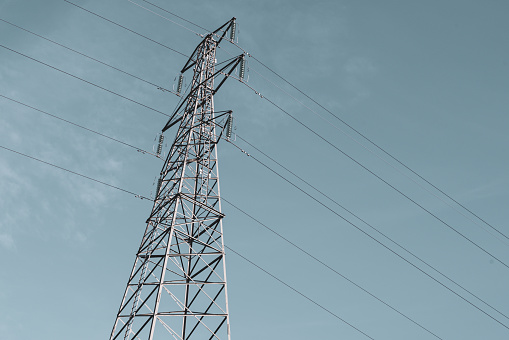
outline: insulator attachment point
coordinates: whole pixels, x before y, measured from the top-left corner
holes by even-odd
[[[232,134],[233,121],[233,117],[231,112],[230,112],[226,122],[226,127],[225,125],[226,131],[226,135],[227,139],[230,139]]]
[[[177,89],[177,94],[180,94],[182,90],[183,82],[183,74],[180,74],[179,77]]]
[[[156,154],[158,157],[161,153],[164,139],[164,135],[162,133],[159,137],[158,147],[157,148]]]
[[[230,38],[232,42],[234,42],[236,35],[236,23],[234,20],[231,25],[230,32]]]
[[[245,73],[245,60],[244,56],[243,56],[240,62],[239,78],[242,80],[244,79]]]

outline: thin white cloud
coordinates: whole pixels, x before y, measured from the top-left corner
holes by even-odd
[[[12,235],[4,233],[0,233],[0,247],[10,250],[15,249],[15,243],[13,238]]]

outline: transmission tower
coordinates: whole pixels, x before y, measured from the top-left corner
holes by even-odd
[[[217,152],[216,145],[225,130],[228,139],[231,133],[232,115],[231,111],[214,112],[214,95],[239,64],[242,74],[244,69],[244,55],[239,56],[218,65],[216,59],[216,49],[223,38],[234,40],[235,36],[235,17],[216,30],[205,36],[182,69],[179,79],[177,93],[181,93],[184,73],[192,67],[193,75],[189,90],[163,129],[162,133],[178,123],[176,136],[161,171],[153,206],[117,315],[110,339],[138,339],[143,340],[174,339],[178,340],[197,339],[230,339],[225,258],[219,183]],[[161,152],[163,138],[161,133],[157,153]],[[214,88],[214,80],[220,83]]]

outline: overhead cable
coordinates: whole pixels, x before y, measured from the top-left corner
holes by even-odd
[[[107,186],[132,195],[138,198],[147,200],[151,200],[153,199],[135,193],[125,189],[112,185],[107,183],[79,173],[54,164],[26,154],[17,151],[4,146],[0,145],[0,148],[4,149],[17,154],[48,165],[73,174],[90,180]]]
[[[197,27],[204,30],[208,32],[211,32],[211,30],[209,30],[197,24],[182,17],[170,11],[158,6],[155,4],[146,0],[141,0],[159,9],[176,17]]]
[[[35,107],[14,99],[0,94],[0,97],[2,97],[9,100],[19,104],[37,111],[49,116],[80,128],[101,136],[109,139],[124,145],[132,148],[144,154],[149,154],[158,158],[162,158],[161,157],[153,153],[143,149],[117,139],[91,129],[81,125],[77,124],[65,119]]]
[[[507,239],[509,239],[509,237],[503,233],[497,228],[478,215],[455,199],[433,184],[387,151],[376,143],[366,136],[321,104],[301,90],[294,85],[258,59],[250,54],[248,55],[252,58],[265,68],[271,72],[289,85],[314,103],[351,129],[377,148],[408,170],[417,176],[428,184],[464,209],[471,214],[490,227],[498,233]]]
[[[161,46],[179,54],[185,57],[189,58],[189,56],[168,46],[154,40],[148,37],[128,28],[111,20],[104,17],[98,14],[84,8],[67,0],[63,0],[66,2],[70,4],[87,12],[96,16],[113,24],[129,31],[135,34],[155,43]]]
[[[415,205],[420,208],[434,218],[463,238],[486,254],[488,255],[504,266],[509,270],[509,265],[508,265],[483,247],[478,244],[439,217],[416,201],[391,184],[374,172],[358,161],[327,139],[294,116],[273,101],[269,99],[244,82],[241,82],[255,92],[260,98],[264,99],[281,111],[298,123],[300,125],[339,152],[348,158],[381,181],[404,197]],[[229,75],[238,80],[239,79]]]
[[[10,22],[0,18],[0,21],[2,21],[17,28],[36,36],[59,46],[78,54],[101,64],[132,77],[151,85],[155,87],[160,90],[173,93],[173,94],[178,95],[177,93],[171,90],[165,88],[161,86],[146,80],[140,77],[120,69],[95,58],[94,58],[76,50],[50,39],[29,30]]]
[[[430,330],[400,311],[383,300],[370,292],[344,275],[310,253],[296,244],[291,241],[287,238],[268,226],[239,207],[223,197],[222,196],[222,200],[228,204],[268,230],[306,255],[322,265],[328,269],[363,291],[383,304],[402,316],[438,339],[443,339],[437,335]]]
[[[471,217],[465,214],[452,204],[448,202],[438,195],[401,170],[366,146],[353,136],[332,122],[321,115],[317,112],[271,81],[254,69],[250,69],[266,81],[271,84],[285,94],[305,108],[319,117],[329,125],[335,128],[364,149],[382,161],[394,170],[407,178],[415,184],[451,208],[464,217],[472,222],[477,226],[489,233],[507,246],[509,246],[509,243],[508,243],[488,229]],[[460,204],[436,187],[414,172],[418,176],[450,199],[461,206]],[[488,224],[493,229],[508,240],[509,238],[494,227]],[[462,207],[479,219],[479,217],[464,207]]]
[[[127,0],[137,6],[146,10],[160,17],[177,25],[195,34],[200,37],[203,37],[203,35],[189,28],[174,21],[155,12],[145,7],[144,7],[137,3],[131,0]]]
[[[418,256],[374,226],[353,212],[342,205],[336,200],[324,193],[320,190],[288,168],[237,134],[236,137],[243,141],[265,156],[297,178],[306,184],[338,206],[379,234],[427,266],[469,294],[509,320],[509,316],[508,316],[460,284]],[[279,177],[285,179],[285,177],[264,163],[252,156],[252,154],[244,150],[232,142],[228,141],[233,145],[247,155],[254,159]],[[243,211],[239,208],[234,206],[237,209],[256,222],[286,241],[293,245],[293,243],[289,241],[284,237],[280,235],[275,231]],[[286,181],[295,187],[299,187],[292,182]],[[233,206],[233,204],[229,201],[228,203]],[[324,264],[326,267],[330,266]],[[301,191],[304,192],[303,188]],[[301,249],[297,246],[298,249]]]
[[[231,141],[228,141],[234,146],[249,157],[250,157],[258,163],[269,170],[301,192],[352,226],[388,250],[392,253],[418,270],[466,302],[483,313],[484,314],[504,327],[509,330],[509,327],[461,295],[453,290],[449,287],[401,255],[374,237],[368,233],[351,221],[330,207],[289,180],[285,177],[278,173],[267,165],[235,144]]]
[[[369,338],[374,340],[374,338],[370,336],[355,326],[339,316],[320,304],[313,300],[296,289],[277,277],[253,262],[230,247],[225,245],[225,247],[234,253],[262,271],[274,279],[278,281],[287,287],[300,295],[320,308],[335,317],[364,335]]]
[[[146,105],[134,100],[115,92],[105,88],[96,84],[74,75],[70,73],[36,59],[17,51],[0,44],[0,48],[1,47],[22,56],[44,65],[65,74],[94,86],[108,92],[127,100],[131,102],[135,103],[148,109],[156,112],[168,117],[172,117],[170,115]]]

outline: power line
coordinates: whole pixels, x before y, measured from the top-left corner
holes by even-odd
[[[322,206],[361,232],[406,262],[445,288],[451,292],[501,325],[509,330],[509,327],[504,324],[493,316],[474,304],[470,301],[441,282],[395,251],[371,235],[324,203],[301,188],[256,158],[230,141],[231,144],[233,145],[249,157],[250,157],[261,165],[266,168],[291,185]],[[478,299],[507,318],[507,316],[479,298]],[[386,236],[382,234],[391,241],[397,244],[397,243]],[[401,246],[400,246],[408,252],[411,253]],[[432,266],[428,265],[429,266],[434,269]],[[422,260],[422,262],[427,263]]]
[[[65,74],[94,86],[108,92],[139,105],[168,117],[172,117],[171,116],[163,112],[153,108],[134,100],[115,92],[100,86],[96,84],[79,77],[67,72],[48,64],[17,51],[0,44],[0,48],[1,47],[17,54],[25,57],[46,66]]]
[[[9,100],[19,104],[37,111],[56,119],[63,121],[67,123],[88,131],[101,136],[109,139],[124,145],[132,148],[144,154],[149,154],[158,158],[162,158],[148,151],[130,144],[96,131],[81,125],[77,124],[65,119],[40,109],[9,97],[0,94],[0,97],[2,97]]]
[[[176,17],[197,27],[204,30],[208,32],[211,32],[211,30],[205,28],[197,24],[182,17],[170,11],[158,6],[153,3],[146,0],[141,0],[159,9]]]
[[[158,89],[164,91],[169,92],[176,95],[180,97],[179,103],[185,99],[182,95],[158,85],[140,77],[106,63],[102,61],[87,55],[55,41],[47,38],[43,36],[0,18],[0,21],[2,21],[29,33],[46,40],[71,51],[109,67],[115,70],[139,80],[154,86]],[[3,46],[3,47],[40,63],[71,76],[78,79],[100,88],[104,90],[119,96],[123,98],[148,108],[150,107],[146,106],[131,99],[99,86],[93,83],[78,77],[35,59],[27,56],[23,54]],[[227,60],[216,64],[218,66],[227,62],[231,60]],[[167,114],[163,113],[152,108],[151,109],[168,116]],[[191,85],[190,83],[185,90],[187,91]]]
[[[176,95],[181,96],[175,92],[165,88],[161,86],[146,80],[140,77],[130,73],[122,70],[116,67],[106,63],[76,50],[50,39],[29,30],[8,21],[1,18],[0,17],[0,21],[2,21],[17,28],[36,36],[59,46],[92,60],[115,70],[132,77],[139,80],[156,87],[157,89],[172,93]]]
[[[138,198],[147,200],[151,200],[153,199],[135,193],[130,191],[104,182],[93,178],[62,167],[46,161],[40,159],[14,150],[1,145],[0,144],[0,148],[4,149],[17,154],[37,161],[51,166],[59,169],[76,175],[90,180],[107,186],[118,190],[132,195]]]
[[[344,210],[381,235],[430,268],[469,294],[477,299],[503,316],[509,320],[508,316],[479,297],[461,285],[415,254],[399,243],[359,216],[339,203],[337,201],[320,190],[288,168],[264,152],[248,141],[237,134],[236,137],[243,141],[272,161],[303,182]],[[254,218],[239,208],[234,206],[234,207],[248,216],[264,227],[282,238],[286,241],[293,245],[292,243],[269,227]],[[280,177],[284,177],[266,164],[262,164],[267,168]],[[249,156],[251,155],[230,141],[232,144],[244,153]],[[229,205],[233,205],[230,201]],[[256,160],[260,163],[262,161]]]
[[[434,336],[439,339],[443,339],[428,329],[397,309],[381,299],[350,279],[333,268],[304,249],[299,246],[288,239],[256,218],[251,215],[223,197],[222,199],[228,204],[259,224],[303,253],[314,260],[360,289],[383,304],[391,309]]]
[[[367,337],[374,340],[373,338],[355,326],[339,316],[323,306],[302,293],[282,280],[277,277],[261,267],[231,248],[225,245],[225,247],[254,266],[281,283],[290,289],[297,293],[317,306],[341,321],[353,328]]]
[[[263,271],[276,280],[283,284],[288,288],[292,290],[325,311],[369,338],[374,340],[374,339],[355,326],[323,306],[317,302],[277,277],[253,262],[246,257],[237,252],[231,248],[225,245],[225,247],[254,266]],[[0,145],[0,148],[7,150],[14,153],[51,166],[59,169],[79,176],[90,180],[107,186],[132,195],[138,198],[149,200],[153,200],[152,198],[148,198],[144,196],[136,194],[135,193],[107,183],[97,180],[93,178],[70,170],[54,164],[14,150]]]
[[[89,84],[115,95],[132,102],[163,115],[168,117],[172,117],[170,115],[137,101],[130,98],[108,89],[89,81],[79,77],[46,63],[17,51],[1,44],[0,43],[0,47],[1,47],[31,60],[51,68],[74,78],[82,81]],[[232,60],[227,60],[217,64],[215,65],[217,66]],[[181,96],[180,97],[179,103],[185,99],[185,97]],[[115,68],[115,69],[124,73],[128,73],[119,69]],[[135,76],[134,77],[146,82],[149,82]],[[190,83],[187,88],[188,88],[192,85]],[[66,46],[60,45],[64,48]],[[168,90],[169,92],[173,92]]]
[[[251,57],[261,65],[281,79],[300,93],[334,117],[358,134],[366,140],[391,158],[434,188],[458,205],[503,236],[507,239],[509,239],[509,237],[468,208],[455,199],[433,184],[387,151],[383,148],[373,141],[335,114],[322,105],[314,99],[302,91],[298,88],[265,64],[255,57],[249,53],[250,58]]]
[[[363,144],[357,139],[329,120],[324,117],[314,110],[309,107],[289,93],[271,81],[255,70],[251,69],[257,74],[266,81],[271,84],[285,94],[305,108],[319,117],[337,130],[339,131],[373,155],[382,161],[400,174],[404,176],[421,188],[466,218],[485,231],[489,233],[507,246],[509,246],[509,244],[474,219],[461,211],[455,206],[448,202],[438,195],[430,190],[413,178],[399,169],[388,161]],[[500,234],[509,240],[507,236],[495,229]],[[436,189],[440,191],[437,187]],[[443,194],[447,195],[441,191]]]
[[[317,132],[301,121],[277,104],[248,85],[244,82],[241,82],[251,89],[263,99],[267,101],[291,118],[310,132],[358,165],[394,190],[427,213],[469,242],[489,256],[496,260],[509,270],[509,266],[497,257],[475,242],[463,234],[455,228],[443,220],[426,208],[417,202],[388,182],[371,170],[355,159]]]
[[[70,4],[87,12],[96,16],[113,24],[131,32],[146,39],[155,43],[163,47],[181,55],[185,57],[189,58],[189,56],[168,46],[154,40],[148,37],[128,28],[111,20],[104,17],[98,14],[84,8],[67,0],[63,0],[66,2]]]
[[[197,32],[190,29],[189,28],[161,15],[147,8],[142,6],[139,4],[131,0],[127,0],[130,2],[135,5],[148,11],[160,17],[177,25],[203,38],[203,35]]]
[[[212,33],[216,36],[220,38],[222,37],[216,33],[213,33],[212,31],[205,28],[182,17],[177,15],[176,14],[161,7],[151,2],[145,0],[141,0],[161,10],[179,18],[187,22],[208,32],[208,33]],[[201,37],[205,36],[196,32],[180,24],[179,24],[172,20],[149,9],[140,5],[132,0],[126,0],[132,3],[143,9],[148,11],[162,18],[186,29],[192,32]],[[230,43],[240,49],[244,54],[249,55],[249,53],[236,43],[234,41],[227,39],[229,43]],[[226,32],[222,29],[218,30],[222,32]]]

